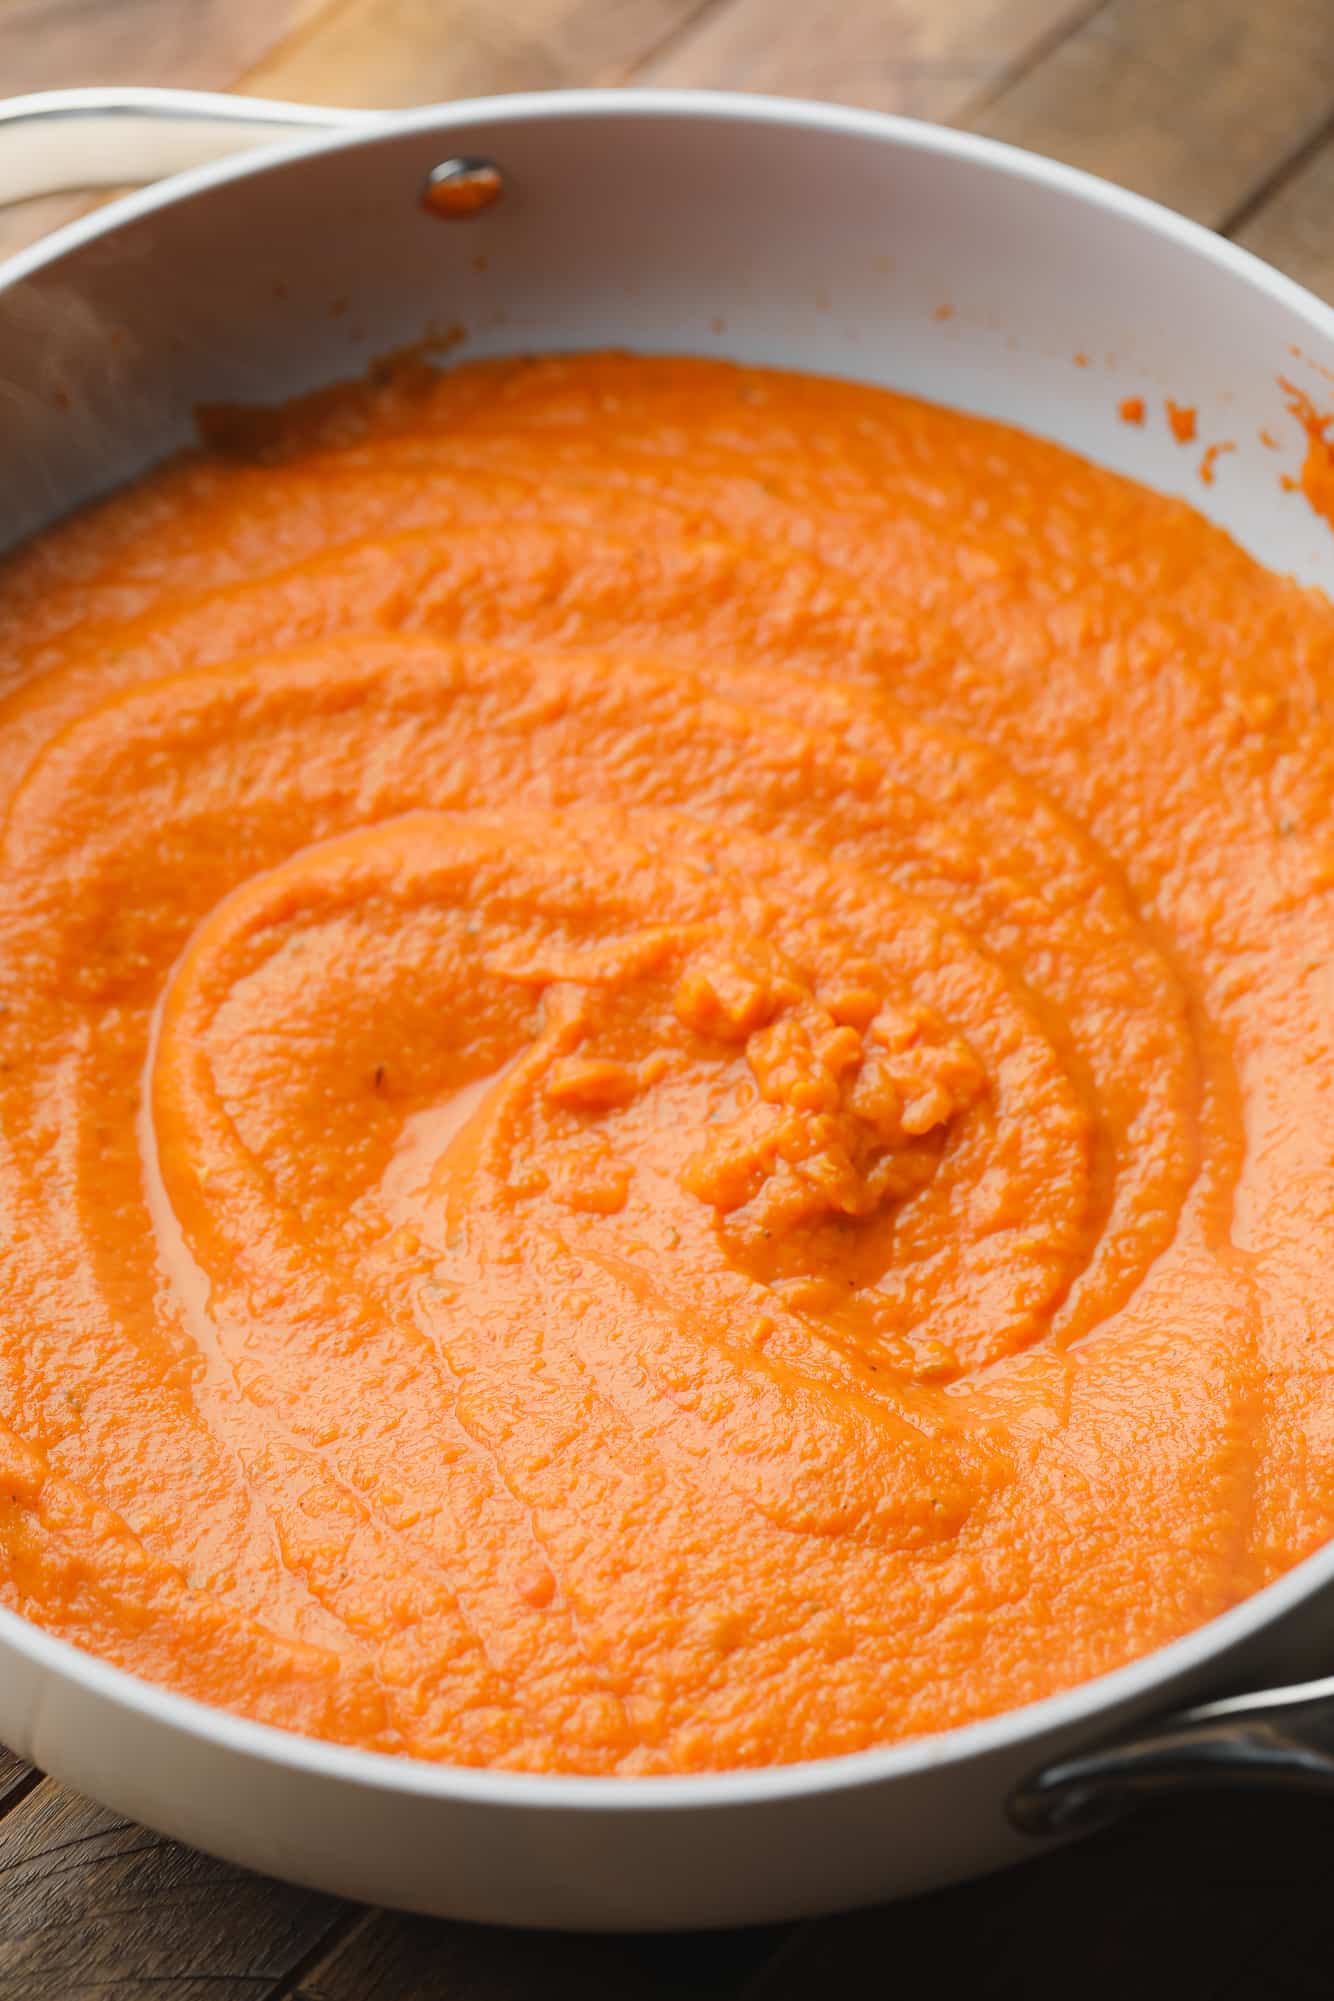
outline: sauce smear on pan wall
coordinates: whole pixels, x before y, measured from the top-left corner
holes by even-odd
[[[277,414],[210,413],[206,447],[20,551],[1,575],[3,845],[0,874],[0,1600],[111,1662],[270,1722],[363,1746],[470,1764],[593,1773],[680,1772],[838,1754],[995,1713],[1124,1662],[1226,1609],[1334,1534],[1334,1002],[1334,609],[1258,566],[1192,511],[1014,431],[869,389],[713,363],[605,355],[435,371],[410,361]]]

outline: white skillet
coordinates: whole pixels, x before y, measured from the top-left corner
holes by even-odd
[[[1276,381],[1287,374],[1318,390],[1334,359],[1334,312],[1245,253],[1150,203],[1050,162],[949,130],[813,104],[707,94],[576,92],[467,102],[388,116],[162,92],[64,92],[0,105],[0,198],[178,174],[69,227],[0,267],[0,547],[185,443],[198,401],[276,398],[350,372],[433,326],[467,328],[466,354],[610,345],[719,354],[858,377],[1014,422],[1195,503],[1265,561],[1334,590],[1334,536],[1276,476],[1298,465],[1303,442]],[[348,1895],[457,1917],[568,1928],[715,1925],[798,1916],[912,1891],[1003,1863],[1148,1788],[1222,1781],[1334,1786],[1334,1680],[1173,1713],[1187,1699],[1284,1682],[1334,1666],[1334,1546],[1178,1644],[1071,1692],[985,1723],[880,1751],[774,1770],[674,1779],[540,1778],[438,1767],[302,1740],[140,1683],[0,1611],[0,1737],[56,1776],[154,1827],[249,1866]],[[1119,421],[1117,403],[1132,394],[1193,404],[1202,440],[1235,440],[1210,488],[1161,422],[1141,431]],[[419,197],[433,169],[456,161],[493,163],[498,198],[461,221],[425,211]],[[447,191],[476,171],[446,168]]]

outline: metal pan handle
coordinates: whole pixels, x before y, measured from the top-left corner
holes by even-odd
[[[392,114],[182,90],[125,87],[68,89],[0,100],[0,207],[41,195],[150,182],[234,153],[277,144],[307,134],[374,127]]]
[[[1334,1793],[1334,1677],[1226,1699],[1180,1711],[1120,1735],[1094,1750],[1055,1762],[1035,1772],[1015,1789],[1008,1804],[1011,1821],[1025,1834],[1052,1835],[1082,1831],[1108,1821],[1139,1802],[1209,1787],[1246,1787]]]

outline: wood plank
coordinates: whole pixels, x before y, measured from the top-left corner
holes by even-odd
[[[1212,226],[1222,223],[1310,141],[1329,116],[1334,89],[1334,6],[1323,0],[1182,0],[1108,0],[1084,25],[967,119],[972,128],[1069,162],[1146,193]]]
[[[166,1840],[89,1803],[46,1778],[0,1822],[0,1994],[24,2001],[97,2001],[114,1993],[117,2001],[159,2001],[166,1992],[176,2001],[265,2001],[299,1971],[348,1910],[333,1899],[254,1876]]]
[[[607,2001],[732,2001],[762,1965],[770,1960],[786,1932],[768,1928],[728,1933],[660,1936],[577,1936],[472,1927],[386,1913],[370,1913],[303,1976],[290,2001],[455,2001],[583,2001],[604,1995]]]
[[[935,0],[845,0],[838,7],[774,6],[771,0],[730,0],[637,69],[635,83],[685,87],[706,86],[804,95],[941,120],[957,117],[971,101],[1087,12],[1088,0]]]
[[[0,8],[0,77],[6,95],[82,84],[155,83],[198,88],[222,88],[294,30],[311,22],[329,0],[114,0],[12,0]]]
[[[1249,211],[1232,232],[1237,241],[1334,303],[1334,138],[1317,148],[1298,170],[1280,184],[1261,205]]]
[[[656,46],[691,20],[709,0],[509,0],[502,7],[487,0],[338,0],[313,30],[295,37],[244,75],[242,87],[260,94],[298,97],[315,102],[395,107],[484,93],[618,82]]]
[[[10,1811],[18,1802],[37,1782],[40,1776],[31,1766],[5,1747],[0,1746],[0,1818]]]

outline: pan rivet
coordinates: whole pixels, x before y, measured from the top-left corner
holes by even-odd
[[[422,206],[432,215],[449,220],[468,219],[492,205],[504,192],[505,183],[501,171],[493,161],[484,158],[460,156],[444,160],[430,171],[423,186],[421,197]]]

